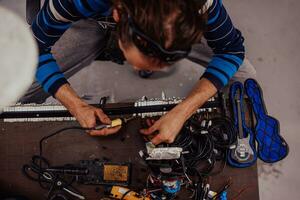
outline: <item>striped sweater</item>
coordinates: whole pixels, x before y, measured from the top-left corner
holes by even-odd
[[[51,48],[61,36],[71,25],[74,22],[84,18],[92,18],[111,15],[111,4],[109,0],[46,0],[46,2],[33,23],[32,28],[33,33],[38,43],[40,52],[38,69],[36,75],[37,81],[41,84],[45,91],[54,96],[59,87],[68,82],[61,72],[57,63],[51,53]],[[219,90],[226,85],[231,77],[235,74],[242,63],[244,58],[244,53],[243,38],[240,31],[234,27],[221,1],[222,0],[207,0],[211,2],[207,12],[209,12],[207,26],[207,30],[204,36],[214,53],[213,57],[202,77],[208,78]]]

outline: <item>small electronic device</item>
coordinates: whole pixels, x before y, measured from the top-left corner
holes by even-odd
[[[131,164],[129,163],[115,163],[105,162],[97,160],[82,160],[79,164],[80,168],[85,168],[88,170],[88,174],[84,175],[81,175],[77,176],[78,182],[83,184],[92,185],[115,185],[126,186],[130,183],[131,171]]]

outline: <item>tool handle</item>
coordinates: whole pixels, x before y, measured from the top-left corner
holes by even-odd
[[[122,126],[123,121],[121,120],[123,119],[118,118],[116,119],[115,119],[111,121],[111,124],[99,124],[94,127],[94,130],[101,130],[105,128],[113,128],[118,126]]]

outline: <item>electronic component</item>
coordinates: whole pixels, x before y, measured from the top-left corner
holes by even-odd
[[[181,181],[177,179],[173,180],[175,179],[171,179],[169,180],[163,180],[162,182],[163,186],[162,187],[164,191],[165,192],[169,194],[174,195],[180,191],[181,187]]]
[[[131,200],[150,200],[150,198],[148,197],[143,196],[127,188],[117,186],[113,186],[111,192],[110,196],[114,198],[114,199]]]
[[[149,157],[146,158],[146,160],[170,160],[179,159],[183,150],[182,148],[176,147],[170,147],[156,148],[151,142],[147,142],[149,143],[146,143],[147,153]],[[142,155],[143,155],[141,152],[139,153]]]
[[[2,118],[4,122],[30,122],[53,121],[72,121],[77,120],[69,112],[65,107],[61,105],[45,104],[17,104],[10,107],[3,108],[3,113],[0,114],[0,121]],[[141,117],[161,116],[173,108],[184,99],[174,97],[172,98],[167,98],[163,94],[161,99],[149,99],[144,98],[135,102],[129,102],[117,107],[113,104],[109,104],[101,103],[100,105],[96,104],[91,104],[91,106],[98,107],[102,109],[104,113],[111,116],[122,115],[129,115]],[[221,101],[217,98],[213,97],[200,108],[197,112],[201,112],[206,108],[210,109],[214,108],[219,107]]]
[[[86,168],[89,172],[88,174],[80,176],[77,177],[79,183],[86,184],[91,185],[89,184],[96,185],[119,185],[126,186],[130,183],[131,171],[131,164],[129,163],[116,163],[104,162],[97,160],[83,160],[78,164],[82,168]]]

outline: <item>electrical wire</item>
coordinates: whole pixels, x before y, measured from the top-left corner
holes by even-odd
[[[47,169],[51,168],[51,167],[48,160],[44,157],[43,156],[43,147],[44,141],[67,130],[96,130],[93,128],[85,128],[77,126],[71,126],[73,127],[68,127],[60,129],[42,138],[39,142],[39,155],[33,156],[30,164],[25,164],[22,169],[23,174],[28,178],[33,181],[34,181],[38,182],[40,186],[44,189],[48,189],[48,199],[51,198],[51,195],[55,187],[57,187],[58,180],[61,184],[60,188],[78,198],[84,198],[72,185],[75,179],[74,178],[76,177],[72,177],[70,180],[66,180],[65,177],[61,177],[61,174],[54,173],[52,172],[48,172]],[[30,173],[35,173],[37,177],[35,177]]]
[[[70,126],[72,127],[68,127],[60,129],[42,138],[39,142],[39,156],[42,157],[43,151],[43,142],[48,139],[65,131],[70,130],[96,130],[93,128],[85,128],[78,126]]]
[[[234,125],[230,119],[225,117],[217,117],[210,120],[210,123],[206,123],[204,127],[202,121],[204,120],[199,121],[199,118],[193,118],[187,122],[177,138],[174,143],[169,146],[180,147],[184,149],[182,150],[189,153],[183,155],[183,160],[180,162],[184,162],[184,166],[188,169],[182,169],[184,173],[188,173],[191,175],[197,175],[201,177],[216,175],[222,172],[226,166],[226,160],[228,149],[232,145],[236,142],[237,136]],[[218,171],[214,171],[217,160],[221,160],[223,164]],[[199,169],[199,166],[205,164],[203,163],[207,163],[206,167]]]

